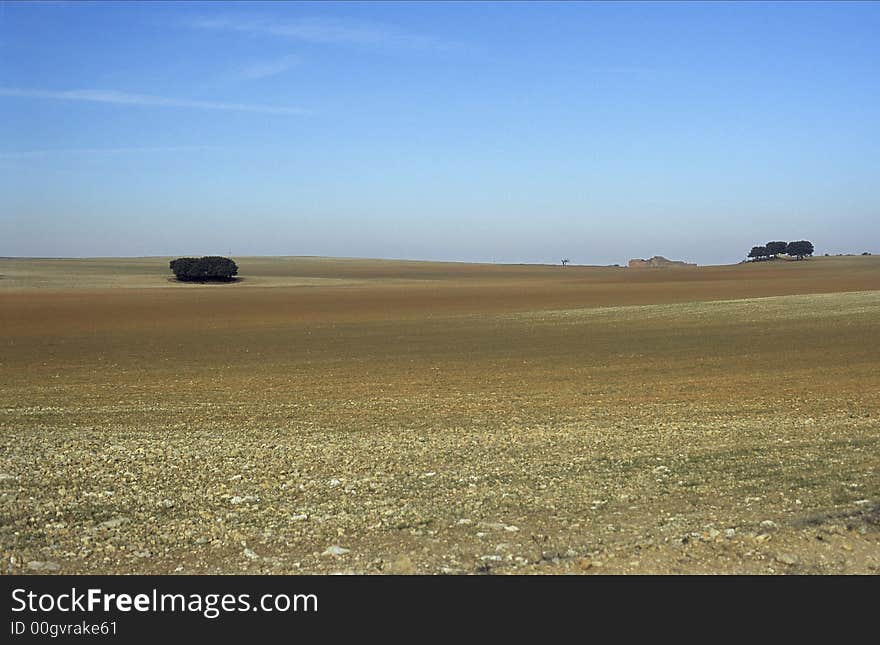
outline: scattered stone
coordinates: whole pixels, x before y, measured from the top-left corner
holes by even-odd
[[[258,554],[251,549],[246,547],[243,551],[243,555],[247,558],[252,560],[256,560],[260,558],[259,557]]]
[[[768,531],[773,531],[778,528],[776,523],[771,520],[765,520],[760,522],[760,526],[763,530]]]
[[[325,550],[321,555],[341,556],[349,553],[351,550],[337,545],[332,545]]]
[[[231,503],[235,505],[246,503],[251,503],[258,502],[260,498],[258,496],[249,495],[245,496],[233,496],[230,500]]]
[[[32,571],[47,572],[59,571],[61,568],[60,564],[50,561],[29,561],[27,564],[27,568]]]
[[[507,532],[517,532],[520,530],[518,526],[512,525],[507,525],[503,527],[503,530]]]
[[[502,523],[496,522],[480,522],[479,525],[482,528],[490,529],[495,530],[504,530],[506,525]]]
[[[593,566],[593,561],[589,558],[584,557],[577,560],[575,564],[576,564],[578,568],[585,571],[591,569]]]
[[[480,559],[484,561],[500,561],[502,560],[502,556],[496,554],[493,554],[489,555],[483,555]]]
[[[731,539],[735,537],[736,533],[736,529],[734,528],[729,528],[724,531],[724,535],[726,539]]]
[[[798,563],[798,557],[791,553],[785,552],[777,555],[776,560],[781,563],[787,565],[792,566]]]
[[[333,478],[329,480],[328,484],[331,488],[339,486],[342,482],[338,479],[337,478]]]
[[[416,569],[412,561],[408,555],[401,555],[392,561],[384,564],[383,569],[384,572],[390,575],[412,575],[416,574]]]
[[[112,529],[118,527],[122,525],[131,522],[129,518],[121,516],[99,523],[98,528]]]

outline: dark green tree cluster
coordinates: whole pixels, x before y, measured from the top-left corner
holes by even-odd
[[[782,254],[786,253],[787,248],[788,244],[782,241],[773,241],[769,242],[765,245],[768,253],[774,257]]]
[[[787,242],[777,241],[769,242],[764,245],[752,247],[747,257],[755,261],[759,261],[776,259],[778,255],[783,253],[800,260],[814,253],[814,248],[812,243],[805,240],[799,241]]]
[[[789,242],[786,248],[786,254],[801,260],[808,256],[812,256],[814,252],[814,247],[812,243],[803,239],[802,241]]]
[[[236,263],[231,259],[219,256],[206,256],[199,258],[192,258],[188,257],[175,259],[170,262],[170,268],[179,281],[203,282],[210,281],[231,281],[238,271]]]

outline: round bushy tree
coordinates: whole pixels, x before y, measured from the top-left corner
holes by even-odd
[[[769,254],[768,250],[766,246],[753,246],[748,255],[749,258],[753,258],[753,260],[761,260],[767,257]]]
[[[787,247],[787,243],[782,241],[770,241],[772,242],[767,242],[766,247],[769,255],[773,257],[786,252]]]
[[[805,257],[812,256],[814,252],[814,248],[812,243],[805,240],[795,241],[787,243],[786,252],[789,256],[795,257],[799,260],[801,260]]]
[[[178,280],[202,282],[211,281],[231,281],[238,271],[238,267],[232,259],[219,256],[206,256],[199,258],[188,257],[175,259],[170,262],[170,268]]]

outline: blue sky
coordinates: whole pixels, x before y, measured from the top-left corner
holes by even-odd
[[[0,256],[110,256],[220,253],[238,255],[316,255],[519,262],[619,263],[656,254],[708,264],[738,262],[752,245],[774,239],[811,239],[820,253],[880,251],[880,3],[449,3],[0,3]]]

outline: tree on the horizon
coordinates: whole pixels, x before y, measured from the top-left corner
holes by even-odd
[[[783,241],[772,241],[765,244],[769,256],[774,258],[780,254],[785,253],[787,248],[787,243]]]
[[[753,258],[753,260],[757,261],[765,259],[769,254],[766,246],[753,246],[748,255],[749,258]]]
[[[786,252],[789,256],[796,257],[797,260],[801,260],[808,256],[812,256],[814,252],[814,246],[810,241],[802,240],[800,241],[795,241],[787,243]]]
[[[169,265],[178,280],[199,282],[214,281],[231,281],[238,271],[236,263],[231,259],[219,256],[207,256],[199,258],[186,257],[172,260]]]
[[[565,258],[561,260],[561,263],[563,267],[567,265],[570,261],[568,258]]]

